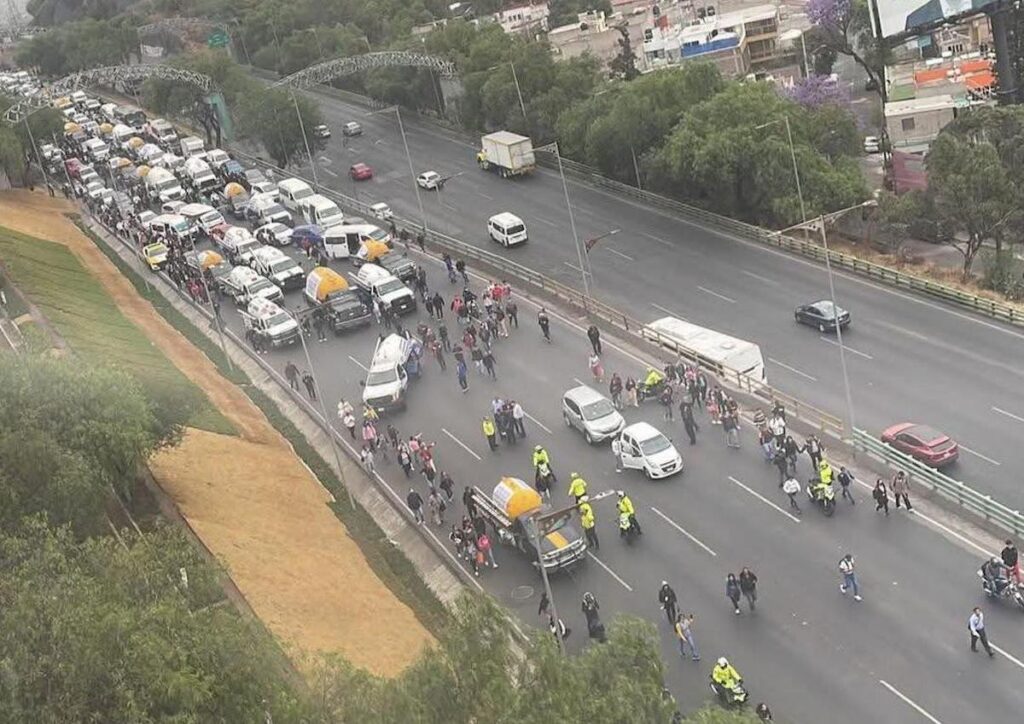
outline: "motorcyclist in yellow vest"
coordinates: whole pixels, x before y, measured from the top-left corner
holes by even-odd
[[[822,459],[819,463],[818,470],[819,483],[814,486],[813,492],[816,499],[820,497],[823,492],[832,484],[833,472],[831,465],[826,460]]]
[[[569,495],[574,496],[577,503],[586,495],[587,487],[586,481],[577,473],[573,472],[570,476]]]
[[[532,462],[535,469],[543,462],[550,467],[550,460],[547,451],[540,445],[536,445],[532,455]]]
[[[653,388],[654,387],[665,379],[665,377],[663,373],[653,368],[648,368],[646,375],[644,379],[644,383],[648,389]]]
[[[718,661],[712,672],[712,680],[717,684],[730,692],[741,680],[739,673],[729,663],[723,656]]]
[[[622,491],[617,491],[618,498],[617,505],[618,512],[622,515],[628,516],[630,522],[635,529],[638,535],[642,534],[641,528],[635,514],[635,509],[630,497]]]
[[[591,505],[588,501],[588,496],[584,495],[580,500],[578,508],[581,520],[581,524],[586,538],[587,544],[595,549],[599,549],[599,544],[595,528],[596,524],[596,519],[594,511]]]

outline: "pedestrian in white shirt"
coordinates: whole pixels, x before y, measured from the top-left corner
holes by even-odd
[[[518,401],[513,401],[512,413],[513,421],[516,430],[520,437],[525,437],[525,426],[524,424],[525,412],[521,405]]]
[[[977,644],[979,640],[990,657],[994,657],[994,653],[988,641],[984,620],[984,615],[979,607],[975,607],[969,619],[968,624],[971,640],[971,651],[977,652]]]

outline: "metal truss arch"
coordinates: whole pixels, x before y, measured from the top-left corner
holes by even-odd
[[[50,84],[38,95],[30,99],[23,100],[7,109],[4,118],[8,123],[17,124],[37,110],[51,105],[54,100],[79,89],[96,85],[104,85],[113,86],[115,83],[146,80],[153,78],[192,85],[207,93],[214,89],[214,82],[209,76],[167,65],[152,64],[154,65],[124,65],[95,68],[75,73]]]
[[[458,74],[453,63],[437,57],[419,53],[400,51],[381,51],[332,60],[317,64],[287,76],[275,83],[273,87],[288,85],[297,88],[307,88],[313,85],[326,83],[336,78],[371,69],[386,67],[414,67],[425,68],[435,71],[443,78],[455,78]]]

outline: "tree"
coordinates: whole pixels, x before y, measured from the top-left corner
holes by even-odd
[[[578,22],[578,14],[590,11],[601,11],[610,16],[612,12],[610,0],[550,0],[549,5],[549,27],[553,28]]]
[[[884,93],[883,74],[889,52],[883,41],[874,37],[870,25],[870,15],[866,0],[807,0],[807,17],[815,28],[814,38],[834,53],[849,56],[864,69],[880,96]]]
[[[811,108],[818,108],[825,105],[848,105],[849,97],[844,88],[829,76],[817,75],[810,75],[805,78],[797,79],[791,87],[785,90],[784,95],[791,100],[800,105]]]
[[[619,53],[610,63],[609,69],[612,77],[627,81],[631,81],[640,75],[636,65],[627,23],[616,27],[621,37],[617,42],[620,49]]]
[[[301,96],[288,91],[276,89],[267,89],[241,98],[236,109],[240,134],[260,142],[277,165],[284,169],[297,158],[306,158],[306,138],[312,139],[312,129],[323,122],[319,107],[305,96]]]

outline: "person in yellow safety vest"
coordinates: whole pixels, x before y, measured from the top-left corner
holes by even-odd
[[[587,482],[574,471],[570,476],[570,480],[569,495],[574,496],[578,504],[585,495],[586,497],[587,487]]]
[[[832,482],[833,472],[831,465],[823,458],[819,463],[818,467],[819,483],[814,486],[814,494],[817,499],[825,489],[830,486]]]
[[[665,377],[663,373],[652,367],[647,370],[646,375],[644,379],[644,383],[648,389],[653,388],[654,387],[665,379]]]
[[[578,508],[580,513],[581,523],[586,539],[587,544],[596,550],[599,549],[599,543],[595,528],[596,524],[596,520],[594,511],[588,500],[588,496],[584,495],[580,499]]]
[[[482,423],[482,429],[484,434],[488,441],[489,447],[491,451],[495,451],[498,447],[495,424],[490,417],[484,417]]]
[[[550,467],[550,460],[547,451],[540,445],[536,445],[532,455],[532,462],[535,469],[543,462]]]
[[[631,523],[635,528],[638,535],[642,535],[642,531],[635,514],[635,509],[631,499],[621,490],[617,492],[618,499],[617,504],[617,509],[620,514],[628,516]]]
[[[731,666],[725,657],[721,657],[714,668],[711,676],[713,681],[727,691],[732,691],[741,680],[741,677],[735,668]]]

